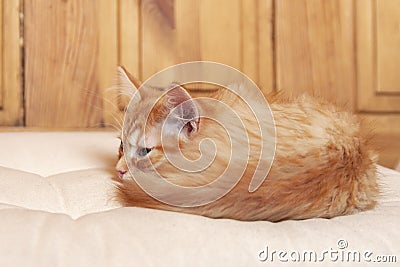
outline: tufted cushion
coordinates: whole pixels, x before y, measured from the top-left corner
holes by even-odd
[[[316,219],[275,223],[267,222],[243,222],[222,219],[218,220],[191,215],[139,208],[121,208],[113,199],[113,185],[111,180],[118,146],[117,134],[104,132],[76,133],[34,133],[25,132],[21,133],[0,133],[0,217],[0,266],[189,266],[263,266],[272,262],[285,265],[281,260],[293,261],[289,256],[279,258],[277,253],[271,258],[272,251],[316,251],[320,260],[324,250],[371,252],[370,259],[375,260],[378,255],[395,255],[400,262],[400,173],[380,167],[380,183],[382,187],[382,197],[377,208],[371,211],[330,219]],[[338,264],[325,256],[324,265],[334,265]],[[346,242],[337,243],[342,239],[347,242],[347,248],[339,249]],[[266,245],[269,255],[265,262],[259,260],[266,256]]]

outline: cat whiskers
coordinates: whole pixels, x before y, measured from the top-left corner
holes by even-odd
[[[92,107],[106,114],[111,117],[114,121],[115,125],[109,122],[104,122],[98,123],[92,126],[93,127],[110,126],[119,131],[122,129],[123,119],[121,115],[120,117],[119,111],[120,113],[120,108],[113,102],[107,98],[103,96],[99,96],[98,92],[96,92],[86,89],[85,92],[88,95],[93,96],[100,99],[102,103],[107,103],[114,108],[113,111],[108,110],[103,108],[105,107],[103,106],[92,105]],[[113,100],[115,101],[117,99],[116,96]]]

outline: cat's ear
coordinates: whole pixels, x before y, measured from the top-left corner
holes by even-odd
[[[199,110],[196,104],[193,100],[190,95],[183,87],[176,83],[172,83],[170,88],[166,95],[166,104],[170,111],[165,124],[165,129],[168,133],[172,133],[174,134],[179,133],[184,135],[184,137],[188,138],[199,130],[199,126],[200,120]]]
[[[118,66],[117,71],[117,76],[118,88],[120,91],[120,93],[128,96],[131,97],[136,94],[136,93],[141,85],[141,82],[132,75],[122,66]]]

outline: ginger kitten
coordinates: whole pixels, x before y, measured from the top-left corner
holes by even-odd
[[[278,221],[290,219],[304,219],[318,217],[329,218],[374,208],[379,193],[378,189],[374,156],[368,145],[369,139],[361,135],[360,122],[356,116],[339,110],[333,105],[305,96],[292,100],[275,97],[268,99],[275,123],[276,135],[276,148],[274,160],[269,173],[265,180],[255,192],[249,193],[248,187],[260,155],[259,143],[261,136],[250,109],[235,95],[228,90],[220,90],[208,97],[228,103],[238,114],[245,125],[248,136],[237,134],[229,136],[212,120],[200,118],[202,111],[214,112],[216,116],[225,116],[224,112],[211,106],[198,106],[190,101],[191,95],[181,86],[175,85],[174,89],[165,94],[151,111],[147,123],[141,115],[146,111],[160,94],[160,89],[143,86],[139,91],[139,96],[133,110],[127,113],[125,123],[127,138],[134,139],[136,154],[124,155],[122,141],[119,152],[119,160],[116,167],[119,174],[115,179],[117,186],[117,199],[125,206],[134,206],[182,212],[201,215],[213,218],[228,218],[249,221],[259,220]],[[160,173],[164,179],[178,185],[191,187],[208,184],[221,174],[228,164],[236,164],[235,160],[240,161],[240,157],[228,159],[230,139],[246,144],[250,140],[250,151],[246,169],[237,185],[223,197],[206,205],[194,207],[181,207],[165,204],[153,198],[143,191],[131,176],[125,161],[130,161],[137,171]],[[197,158],[200,140],[211,138],[219,150],[212,164],[204,171],[192,173],[181,172],[166,159],[165,149],[180,151],[188,157]],[[177,120],[179,131],[179,148],[168,143],[161,144],[160,126],[174,107],[189,99],[188,105],[183,105],[184,122]],[[135,92],[141,84],[122,68],[119,68],[121,84],[124,90]],[[144,123],[146,130],[146,146],[139,145],[144,135],[142,131]],[[172,196],[184,198],[190,203],[190,196]],[[254,103],[253,109],[264,108]],[[246,88],[241,88],[241,93],[246,95]]]

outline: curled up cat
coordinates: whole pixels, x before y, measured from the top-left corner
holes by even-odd
[[[126,112],[122,140],[130,144],[121,143],[118,162],[116,168],[119,175],[115,178],[118,201],[123,205],[159,209],[201,215],[213,218],[227,218],[248,221],[262,220],[277,221],[292,219],[325,218],[351,214],[374,208],[379,194],[375,156],[370,147],[370,138],[362,132],[360,120],[354,115],[340,110],[336,106],[308,96],[289,99],[276,95],[266,96],[273,116],[273,122],[260,121],[257,123],[274,123],[276,140],[276,148],[274,158],[267,177],[253,193],[248,190],[251,179],[260,157],[260,131],[251,111],[264,108],[255,101],[250,108],[235,94],[228,90],[220,89],[206,97],[223,102],[235,110],[244,125],[247,134],[235,132],[229,134],[215,121],[201,116],[205,112],[219,118],[230,116],[214,106],[195,102],[183,85],[173,84],[168,88],[163,89],[142,85],[124,69],[119,67],[119,86],[136,97],[134,107]],[[145,192],[132,177],[136,171],[150,175],[156,171],[164,179],[171,183],[181,186],[188,187],[207,185],[219,176],[229,164],[237,165],[244,159],[247,165],[237,184],[222,197],[205,205],[178,206],[166,204],[154,198]],[[184,172],[171,163],[165,153],[179,152],[193,160],[199,157],[199,144],[205,139],[212,139],[217,150],[214,160],[208,168],[197,172]],[[245,158],[229,154],[232,140],[249,148],[249,152]],[[168,133],[178,131],[178,143],[168,141]],[[179,105],[180,111],[173,120],[166,122],[167,117]],[[195,195],[172,196],[191,203]],[[167,126],[167,133],[162,142],[161,125]],[[236,85],[241,95],[248,93],[244,86]],[[228,120],[230,129],[237,127],[235,120]],[[148,117],[143,116],[146,112],[150,113]],[[130,152],[123,151],[129,146]]]

